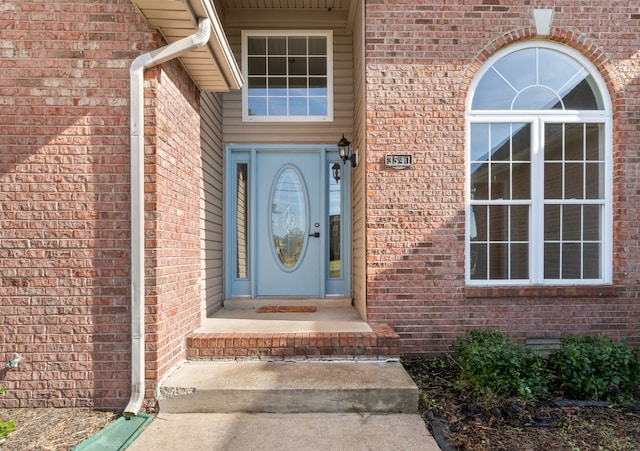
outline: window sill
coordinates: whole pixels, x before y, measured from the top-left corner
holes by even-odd
[[[255,116],[243,115],[242,122],[245,123],[289,123],[294,122],[317,123],[332,122],[334,117],[330,116]]]
[[[596,285],[592,286],[542,286],[502,287],[485,287],[465,286],[465,297],[469,299],[478,298],[595,298],[616,297],[616,288],[612,285]]]

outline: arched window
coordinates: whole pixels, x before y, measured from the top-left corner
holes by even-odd
[[[588,61],[570,49],[549,43],[530,43],[511,46],[486,62],[474,80],[467,108],[467,194],[468,204],[466,244],[467,283],[473,285],[580,284],[611,283],[611,104],[603,80]]]

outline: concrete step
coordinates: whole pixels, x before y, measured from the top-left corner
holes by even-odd
[[[242,361],[187,362],[160,386],[159,412],[170,413],[223,413],[240,412],[263,413],[317,413],[321,412],[338,413],[351,412],[384,413],[416,413],[418,408],[418,388],[397,360],[383,361]]]

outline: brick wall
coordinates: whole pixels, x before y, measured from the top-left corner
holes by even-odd
[[[367,204],[368,320],[389,323],[401,334],[403,353],[447,351],[454,337],[472,328],[498,328],[523,341],[526,337],[558,336],[562,333],[602,333],[614,336],[628,336],[632,342],[640,343],[640,310],[636,299],[640,266],[637,237],[639,192],[638,159],[640,92],[640,9],[629,1],[576,1],[456,0],[449,1],[373,0],[366,1],[367,145]],[[496,51],[513,42],[538,38],[559,42],[578,50],[596,65],[606,81],[614,104],[614,286],[588,289],[515,290],[465,288],[464,277],[465,102],[471,80],[483,62]],[[551,37],[535,37],[532,8],[555,7]],[[401,171],[384,168],[385,153],[412,153],[414,167]]]
[[[403,353],[445,351],[455,336],[473,327],[497,327],[519,338],[586,332],[628,336],[637,343],[640,318],[636,297],[640,262],[637,240],[640,172],[638,158],[640,95],[640,10],[628,0],[556,0],[552,35],[547,38],[581,51],[604,74],[614,103],[614,286],[590,289],[521,290],[469,289],[464,286],[464,104],[473,74],[491,54],[512,42],[535,38],[531,7],[549,7],[548,1],[458,0],[431,2],[412,0],[366,0],[366,67],[367,99],[366,206],[368,319],[391,324],[402,335]],[[87,406],[122,408],[129,395],[130,362],[128,69],[134,57],[162,45],[157,35],[147,28],[129,1],[34,0],[2,3],[0,10],[0,226],[0,361],[20,353],[25,361],[16,369],[0,371],[0,383],[9,387],[1,406]],[[184,356],[184,335],[198,325],[200,312],[199,183],[198,93],[177,62],[147,72],[146,224],[147,266],[147,397],[159,379]],[[387,170],[383,165],[384,153],[413,153],[414,167],[404,171]]]
[[[186,334],[200,325],[201,292],[200,277],[201,272],[200,225],[200,176],[201,172],[200,139],[199,93],[193,83],[177,61],[164,64],[153,81],[154,93],[150,95],[155,109],[150,109],[150,113],[155,112],[153,122],[155,133],[149,138],[145,156],[146,173],[145,184],[147,243],[147,299],[148,313],[146,318],[147,336],[147,398],[153,397],[154,382],[160,379],[186,356]]]
[[[130,394],[129,165],[129,67],[135,56],[163,45],[156,34],[147,27],[129,0],[87,2],[76,0],[31,0],[27,2],[3,2],[0,6],[0,253],[0,361],[6,361],[19,352],[25,360],[17,369],[0,371],[0,383],[9,389],[0,402],[0,406],[94,406],[104,408],[123,408]],[[193,172],[198,173],[198,127],[195,89],[176,62],[161,70],[149,70],[146,82],[149,107],[158,106],[156,114],[148,118],[147,179],[147,209],[163,204],[156,213],[147,213],[147,267],[158,267],[147,272],[148,352],[148,384],[151,390],[156,379],[177,360],[183,344],[179,336],[188,328],[199,300],[199,290],[194,279],[200,264],[189,260],[194,254],[199,257],[197,237],[198,194]]]

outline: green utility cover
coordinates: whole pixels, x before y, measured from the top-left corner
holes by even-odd
[[[139,414],[133,417],[121,417],[91,437],[74,447],[72,451],[114,451],[125,450],[137,437],[142,431],[154,418],[152,415],[144,414]]]

